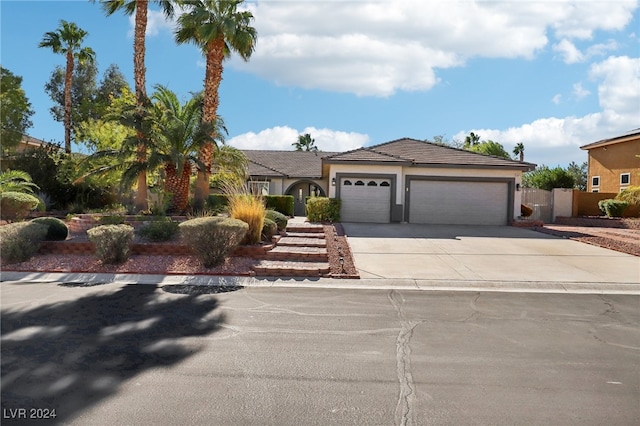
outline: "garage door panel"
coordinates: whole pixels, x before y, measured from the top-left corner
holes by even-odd
[[[431,181],[411,181],[409,221],[413,223],[446,224],[506,225],[508,218],[508,184],[504,182]]]
[[[359,185],[344,185],[344,180],[341,184],[341,220],[345,222],[355,222],[388,223],[390,220],[390,199],[391,195],[389,186],[381,186],[380,183],[388,181],[377,180],[375,186]],[[371,180],[363,180],[363,182],[371,182]]]

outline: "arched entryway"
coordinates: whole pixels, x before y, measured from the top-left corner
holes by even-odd
[[[306,201],[309,196],[326,196],[324,190],[316,183],[312,181],[298,181],[292,185],[286,190],[285,195],[290,195],[294,197],[294,216],[306,216]]]

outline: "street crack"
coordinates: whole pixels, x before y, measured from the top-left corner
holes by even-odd
[[[416,398],[414,385],[411,368],[411,351],[410,342],[414,329],[419,322],[409,321],[403,308],[405,300],[401,293],[391,290],[388,295],[389,301],[396,310],[401,327],[396,340],[396,351],[397,373],[399,384],[399,395],[398,400],[394,414],[394,418],[397,424],[404,426],[415,424],[413,410]]]

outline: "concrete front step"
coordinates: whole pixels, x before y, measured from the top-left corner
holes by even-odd
[[[312,277],[327,276],[330,272],[330,265],[326,262],[303,262],[283,261],[263,260],[252,267],[257,276],[263,275],[268,276],[297,277]]]
[[[277,243],[278,246],[295,247],[326,247],[326,240],[323,238],[314,237],[316,238],[301,237],[297,237],[288,235],[279,239]]]
[[[327,249],[324,247],[308,247],[286,246],[277,246],[266,253],[266,257],[268,260],[297,261],[328,261],[328,256]]]
[[[284,236],[290,237],[305,238],[313,238],[322,239],[326,238],[324,233],[316,232],[285,232]]]
[[[315,233],[324,233],[324,229],[323,225],[319,224],[307,223],[295,223],[293,224],[289,224],[286,229],[287,233],[292,232]]]

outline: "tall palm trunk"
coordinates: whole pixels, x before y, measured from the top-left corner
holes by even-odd
[[[148,0],[138,0],[135,15],[134,46],[134,78],[137,107],[142,108],[145,101],[146,95],[145,41],[147,23]],[[134,202],[137,211],[148,209],[147,178],[146,171],[141,171],[138,176],[137,181],[137,190]],[[139,131],[137,135],[138,140],[137,159],[140,163],[146,162],[146,147],[145,140],[146,136]]]
[[[214,122],[217,118],[217,110],[219,103],[218,92],[222,77],[224,54],[224,39],[221,37],[211,41],[207,49],[203,114],[202,121],[206,123]],[[198,169],[194,199],[196,208],[203,208],[205,200],[209,192],[209,181],[213,161],[214,145],[212,142],[207,142],[201,149],[199,153],[199,159],[204,166],[204,169]],[[210,135],[214,137],[217,135]]]
[[[173,195],[169,209],[171,212],[180,213],[184,213],[187,207],[189,191],[191,170],[192,170],[191,163],[186,162],[183,167],[180,175],[178,175],[178,171],[174,163],[169,163],[165,165],[165,192]]]
[[[66,53],[66,68],[64,92],[64,119],[65,141],[65,150],[67,154],[71,154],[71,124],[72,102],[72,96],[71,98],[74,64],[74,58],[72,50],[70,48]]]

